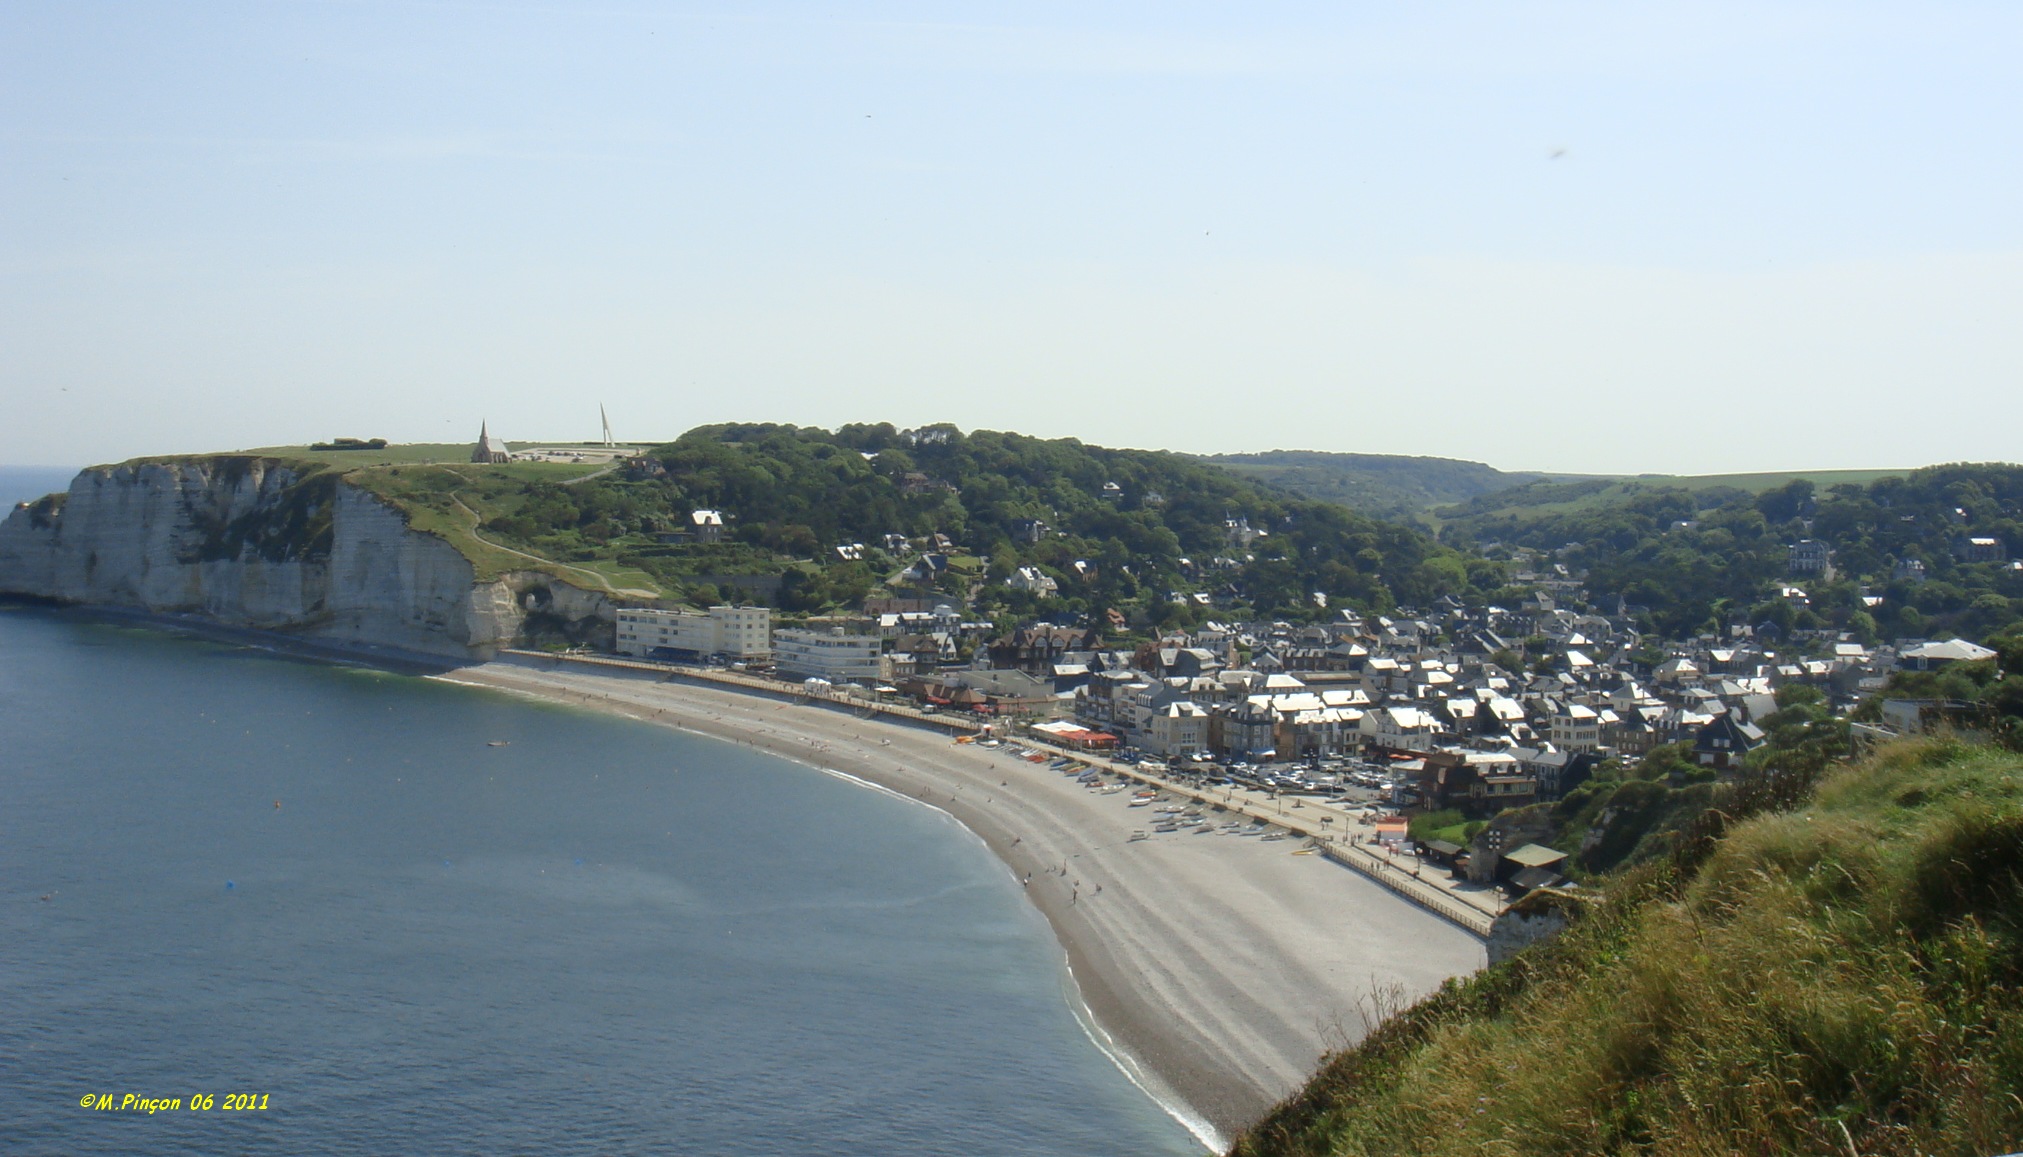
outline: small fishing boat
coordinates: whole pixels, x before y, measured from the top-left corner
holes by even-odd
[[[495,740],[493,741],[488,741],[487,746],[492,747],[501,747],[508,746],[511,741]]]

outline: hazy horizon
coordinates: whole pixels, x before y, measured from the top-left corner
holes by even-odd
[[[2009,459],[2023,398],[2023,219],[2017,213],[2023,10],[1997,4],[1416,6],[979,4],[867,3],[840,17],[812,4],[244,2],[205,5],[79,3],[0,10],[0,462],[79,463],[350,436],[461,443],[487,418],[500,436],[594,438],[600,401],[621,439],[720,421],[953,423],[1203,454],[1280,447],[1435,456],[1562,473],[1731,473]]]

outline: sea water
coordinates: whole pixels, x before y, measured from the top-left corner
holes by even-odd
[[[978,842],[937,811],[722,742],[409,676],[316,663],[44,609],[0,606],[0,1149],[8,1153],[507,1154],[1189,1154],[1200,1147],[1094,1047],[1078,1021],[1060,949],[1009,875]],[[176,1099],[181,1108],[120,1107]]]

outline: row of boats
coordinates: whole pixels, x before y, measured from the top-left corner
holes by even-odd
[[[1257,838],[1262,842],[1278,842],[1294,838],[1293,834],[1258,818],[1248,823],[1236,818],[1217,823],[1211,813],[1226,813],[1220,804],[1209,804],[1207,813],[1201,803],[1179,803],[1157,788],[1139,787],[1135,791],[1126,779],[1108,779],[1101,769],[1070,757],[1049,755],[1017,744],[992,739],[982,741],[985,746],[1002,747],[1009,754],[1075,779],[1082,786],[1107,795],[1133,791],[1128,807],[1151,808],[1155,818],[1148,829],[1134,830],[1128,840],[1132,842],[1148,839],[1153,835],[1190,831],[1196,834],[1224,834]]]
[[[1140,787],[1132,793],[1128,806],[1150,808],[1156,817],[1149,830],[1133,831],[1130,841],[1148,839],[1153,833],[1173,833],[1189,830],[1196,834],[1227,834],[1258,838],[1264,842],[1275,842],[1291,838],[1291,833],[1275,828],[1262,819],[1246,823],[1239,819],[1231,819],[1217,824],[1199,803],[1178,803],[1159,790],[1151,787]],[[1084,785],[1107,794],[1121,793],[1130,787],[1125,781],[1105,781],[1100,771],[1072,760],[1058,759],[1054,763],[1070,765],[1060,769],[1066,774],[1074,774]],[[1211,812],[1222,813],[1226,810],[1220,805],[1208,805]]]

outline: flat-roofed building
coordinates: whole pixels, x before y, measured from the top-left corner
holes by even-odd
[[[740,660],[762,659],[771,654],[771,608],[719,605],[705,611],[640,608],[619,608],[616,613],[616,650],[621,654],[660,659],[689,659],[720,655]]]
[[[775,631],[773,639],[773,654],[776,674],[791,678],[819,678],[835,683],[876,681],[883,678],[881,657],[882,638],[875,634],[845,634],[841,628],[826,630],[794,628]]]

